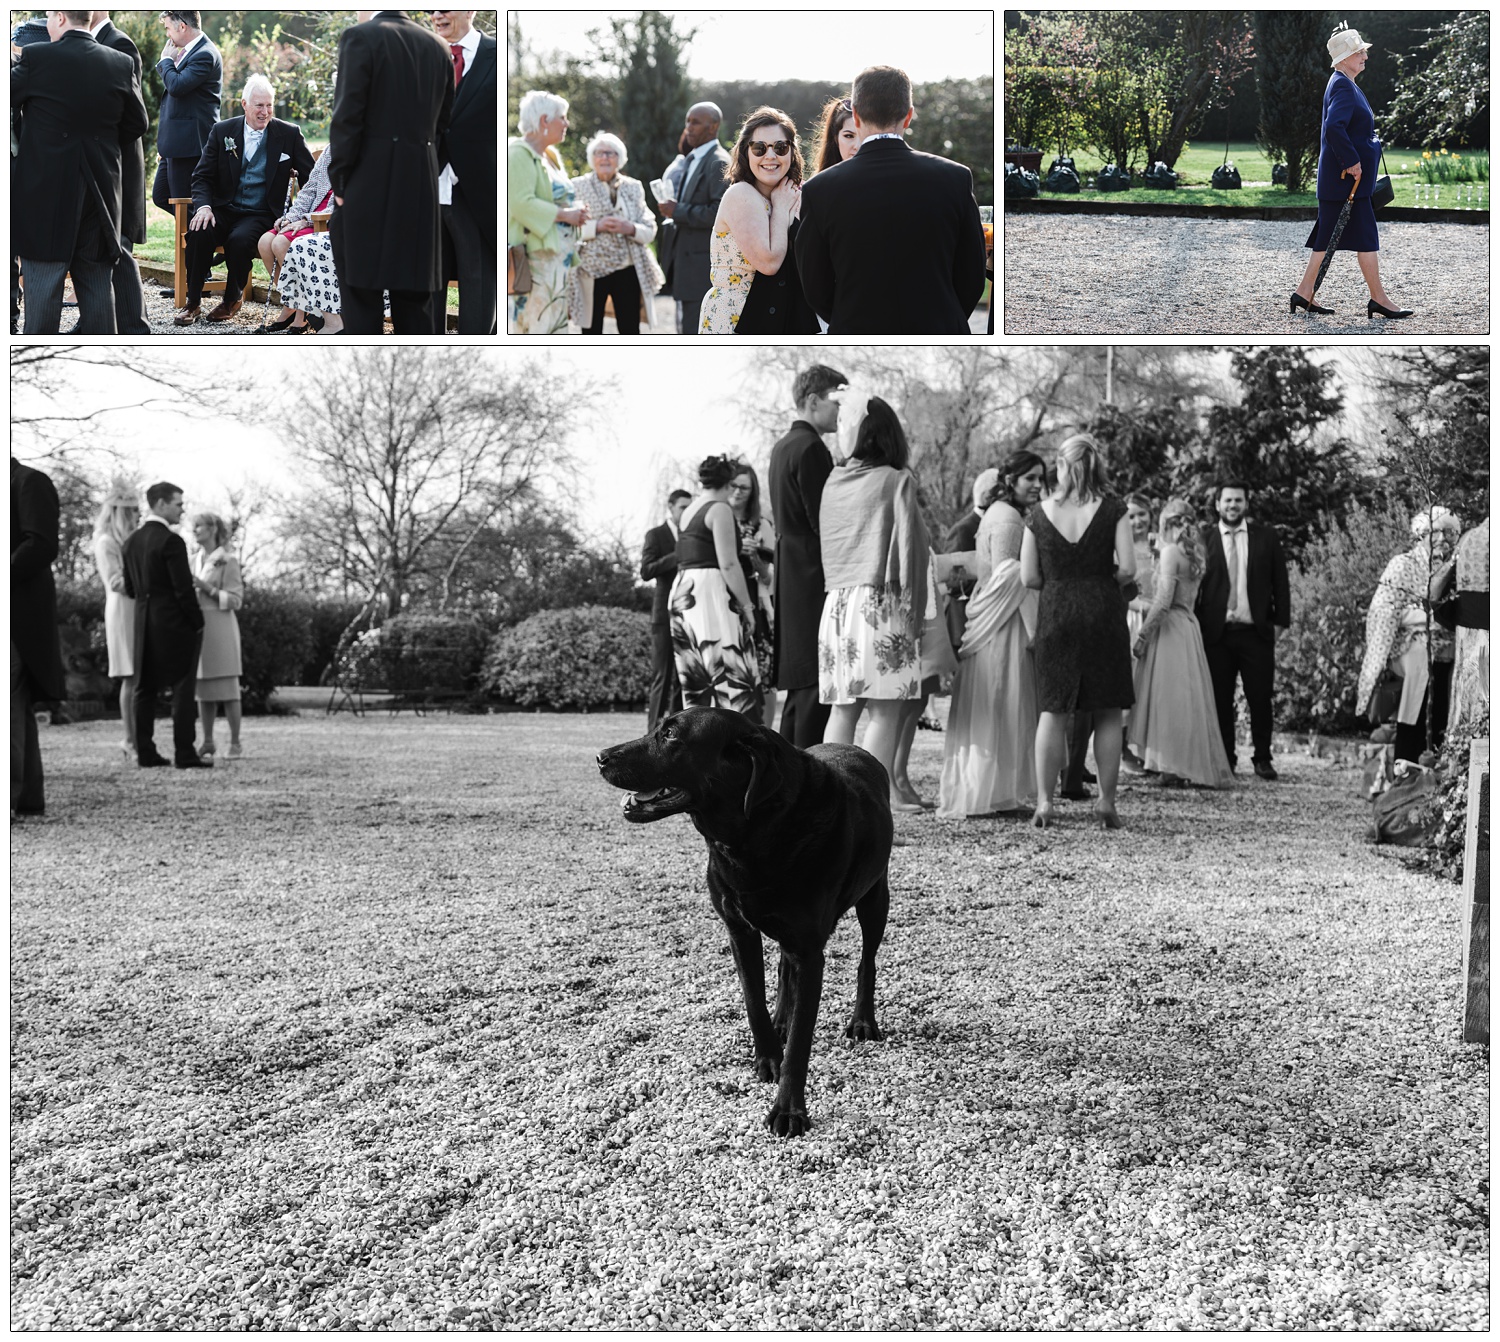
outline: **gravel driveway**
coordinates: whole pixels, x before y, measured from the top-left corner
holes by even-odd
[[[1368,295],[1353,254],[1336,254],[1318,296],[1336,315],[1311,318],[1288,314],[1288,296],[1306,268],[1308,222],[1008,213],[1004,217],[1004,326],[1007,335],[1282,335],[1318,341],[1343,335],[1395,339],[1429,335],[1485,335],[1489,333],[1489,227],[1454,224],[1384,223],[1380,229],[1382,277],[1390,296],[1416,313],[1399,323],[1365,318]]]
[[[1487,1329],[1488,1325],[1488,1050],[1458,1043],[1458,891],[1360,842],[1367,819],[1352,771],[1303,757],[1278,757],[1283,781],[1222,794],[1124,787],[1121,833],[1090,830],[1077,804],[1045,835],[1014,822],[900,817],[876,1005],[885,1041],[855,1046],[842,1037],[860,949],[852,918],[834,936],[810,1071],[811,1134],[790,1142],[769,1136],[731,959],[703,887],[704,846],[685,817],[632,828],[593,765],[598,748],[639,734],[637,715],[247,719],[244,759],[203,774],[121,769],[114,722],[46,730],[49,817],[11,830],[11,1325],[17,1329],[508,1328]],[[932,793],[942,737],[920,731],[911,772]]]

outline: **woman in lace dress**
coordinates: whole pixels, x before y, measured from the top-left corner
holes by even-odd
[[[1007,812],[1034,803],[1036,796],[1034,755],[1037,709],[1035,678],[1030,642],[1036,621],[1036,597],[1021,581],[1020,561],[1027,513],[1044,489],[1045,464],[1038,455],[1021,449],[1003,464],[998,482],[982,503],[984,511],[976,538],[978,580],[968,602],[967,618],[945,735],[938,815],[951,818]]]

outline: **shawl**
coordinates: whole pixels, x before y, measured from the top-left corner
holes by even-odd
[[[1019,612],[1030,641],[1035,632],[1038,594],[1023,584],[1018,556],[1004,555],[986,573],[987,559],[998,531],[1005,525],[1024,530],[1021,515],[1011,505],[997,500],[986,511],[976,539],[980,577],[967,603],[965,629],[958,655],[961,661],[971,658],[994,638],[1011,618]]]
[[[330,145],[317,158],[305,184],[293,202],[286,216],[285,227],[310,224],[310,217],[331,189],[329,175],[332,153]],[[336,201],[329,201],[329,206],[336,209]]]
[[[1358,714],[1365,715],[1387,667],[1404,678],[1397,721],[1407,724],[1415,723],[1428,680],[1425,625],[1407,622],[1408,617],[1425,609],[1429,580],[1429,552],[1425,541],[1396,556],[1386,565],[1367,612],[1365,653],[1359,678],[1355,707]],[[1432,628],[1434,658],[1441,661],[1445,652],[1451,657],[1451,642],[1435,621]]]
[[[592,322],[592,281],[633,266],[649,316],[652,309],[651,299],[665,286],[665,276],[649,244],[657,228],[645,204],[644,191],[639,181],[619,173],[618,202],[611,202],[607,185],[592,172],[570,180],[578,201],[588,207],[589,219],[583,227],[577,266],[569,276],[569,318],[581,328]],[[598,220],[606,216],[620,217],[637,226],[637,235],[599,234],[594,230]]]
[[[929,545],[926,529],[919,511],[915,481],[909,472],[856,459],[833,469],[824,487],[818,521],[825,591],[862,585],[883,588],[895,598],[896,610],[915,638],[919,637],[925,609]]]

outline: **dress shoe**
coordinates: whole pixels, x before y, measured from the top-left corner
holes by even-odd
[[[185,309],[173,318],[173,324],[177,326],[191,326],[196,324],[201,313],[201,306],[193,306]]]
[[[167,758],[159,754],[138,760],[138,768],[168,767],[170,762]]]
[[[1090,771],[1083,769],[1080,775],[1082,782],[1086,784],[1096,783],[1098,781],[1096,775]]]
[[[1306,299],[1294,291],[1290,296],[1289,311],[1293,313],[1300,308],[1311,314],[1330,315],[1334,310],[1318,305],[1315,301]]]
[[[175,769],[211,769],[213,766],[212,762],[195,756],[190,758],[175,761]]]
[[[238,313],[243,305],[243,298],[238,298],[231,302],[221,302],[207,314],[207,320],[212,323],[228,321]]]
[[[1275,781],[1279,778],[1277,772],[1269,762],[1254,762],[1254,771],[1256,776],[1268,781]]]
[[[1090,800],[1094,797],[1094,793],[1086,788],[1080,788],[1076,790],[1060,789],[1058,794],[1069,800],[1076,801]]]
[[[1405,309],[1394,310],[1386,308],[1372,299],[1367,303],[1367,317],[1371,319],[1377,316],[1393,319],[1400,319],[1409,317],[1413,315],[1413,310]]]

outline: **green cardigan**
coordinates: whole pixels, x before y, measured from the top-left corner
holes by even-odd
[[[557,204],[553,197],[552,180],[541,158],[522,138],[511,138],[508,145],[508,245],[524,244],[529,252],[553,252],[560,248],[561,242],[557,227]]]

